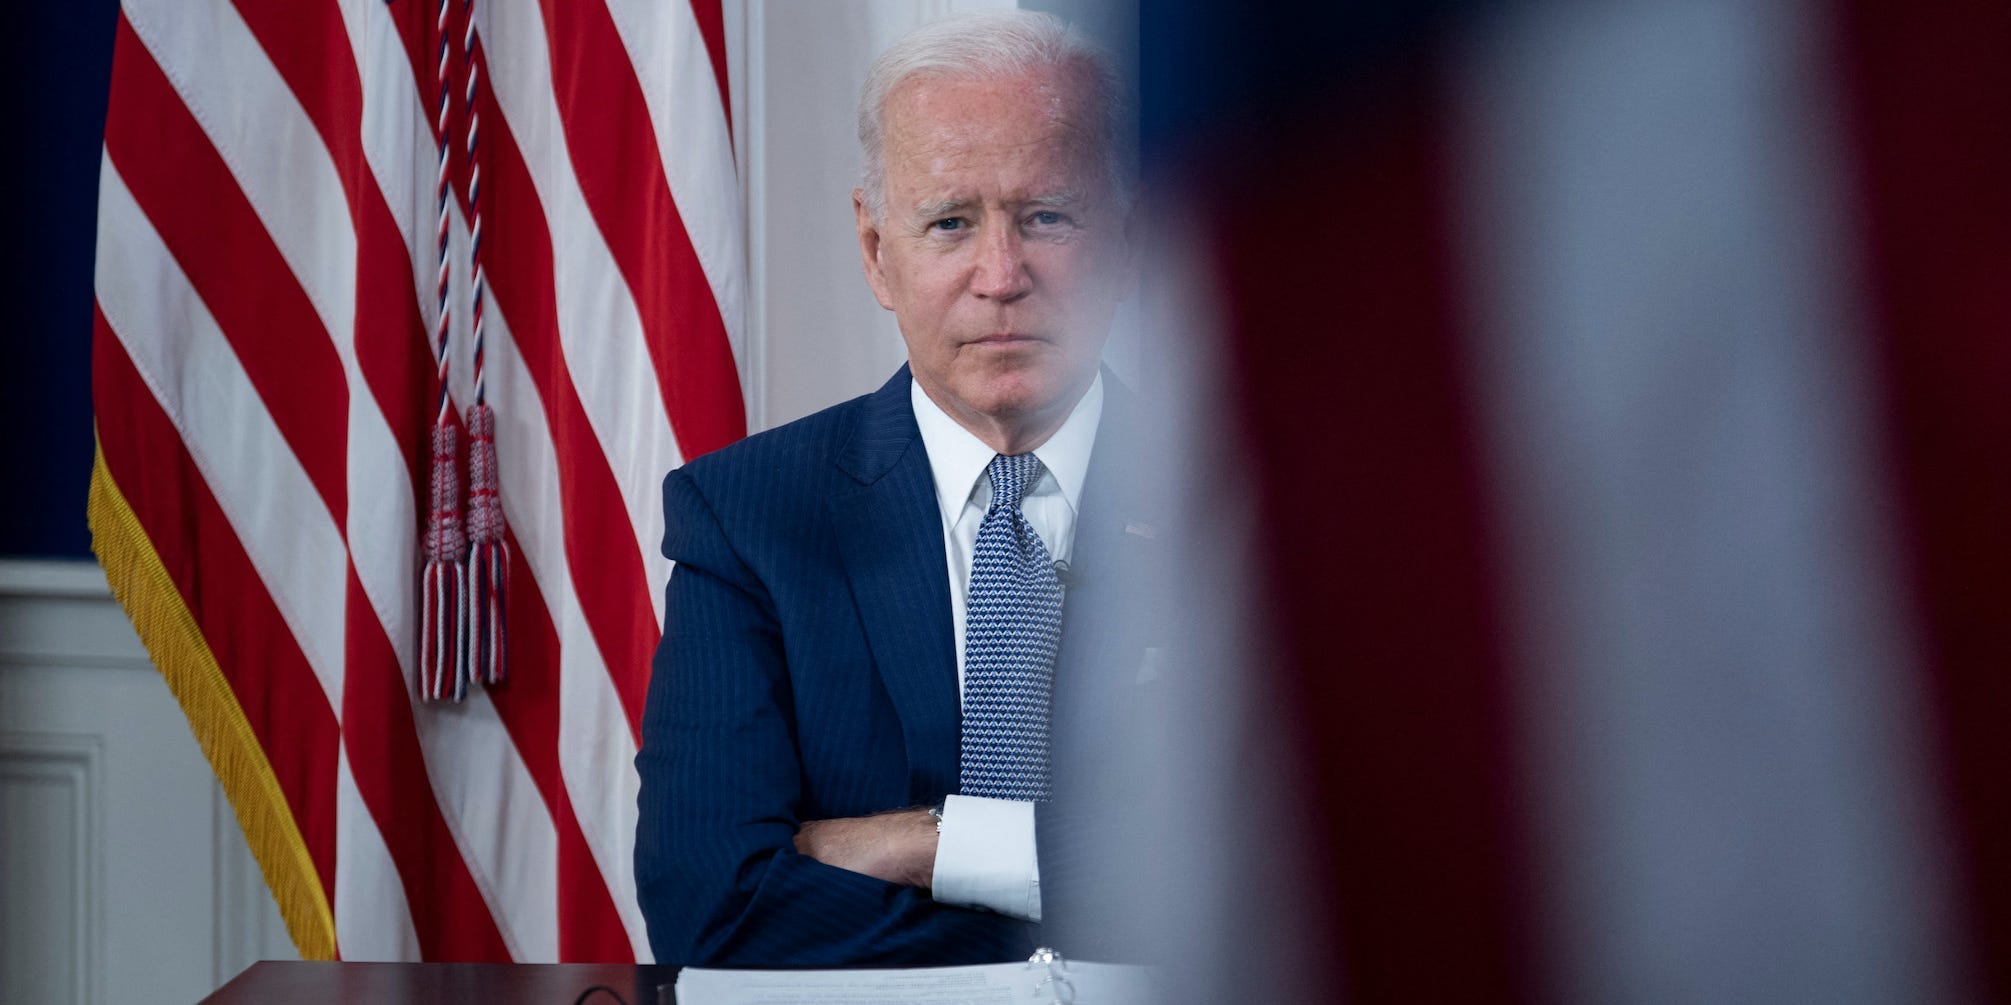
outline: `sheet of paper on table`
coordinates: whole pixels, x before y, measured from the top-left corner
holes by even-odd
[[[1154,1000],[1149,971],[1142,967],[1069,961],[1054,968],[1027,962],[974,966],[889,969],[807,970],[734,970],[687,967],[681,971],[675,985],[676,1005],[806,1005],[832,1003],[886,1003],[890,1005],[1024,1005],[1054,1002],[1078,1005],[1146,1005]]]

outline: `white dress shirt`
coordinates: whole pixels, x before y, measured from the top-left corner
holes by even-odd
[[[1041,918],[1034,803],[1018,800],[950,795],[944,807],[932,884],[933,898],[944,903],[983,908],[1035,922]],[[960,693],[964,681],[968,583],[977,533],[993,494],[986,471],[996,452],[946,414],[912,381],[911,400],[932,472],[943,523]],[[1023,497],[1020,508],[1055,560],[1066,564],[1070,558],[1080,496],[1101,415],[1103,391],[1100,373],[1060,428],[1034,452],[1045,472]]]

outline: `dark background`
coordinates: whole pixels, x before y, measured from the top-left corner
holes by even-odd
[[[0,504],[0,555],[77,558],[90,556],[84,512],[93,448],[90,377],[96,196],[117,5],[113,0],[70,0],[21,5],[9,14],[15,23],[0,42],[0,85],[10,143],[5,161],[10,193],[0,294],[10,316],[0,379]]]

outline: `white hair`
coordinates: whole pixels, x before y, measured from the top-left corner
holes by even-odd
[[[884,112],[887,99],[900,84],[912,78],[980,80],[1020,75],[1039,70],[1088,69],[1092,92],[1088,102],[1111,186],[1121,207],[1129,203],[1136,169],[1130,129],[1128,91],[1108,52],[1083,33],[1049,13],[1015,9],[988,9],[965,12],[932,21],[903,36],[876,59],[862,88],[858,117],[858,132],[863,163],[862,184],[867,205],[875,219],[882,219],[885,206]]]

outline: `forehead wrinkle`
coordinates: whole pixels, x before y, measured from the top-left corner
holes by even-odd
[[[1026,114],[1041,120],[1043,134],[1036,143],[1058,139],[1070,146],[1092,132],[1082,118],[1094,112],[1085,106],[1086,96],[1068,82],[1039,72],[1029,76],[975,79],[926,77],[911,78],[896,87],[886,104],[882,120],[889,142],[904,132],[910,141],[925,145],[982,146],[985,135],[994,129],[999,120],[984,116],[971,116],[957,104],[967,99],[969,88],[1020,81],[1025,85],[1019,90],[1017,106],[1004,108],[1008,118]]]
[[[959,143],[936,136],[915,136],[907,142],[890,143],[889,174],[890,188],[934,195],[937,202],[977,201],[979,192],[999,189],[1011,179],[1006,201],[1023,202],[1041,199],[1080,201],[1094,177],[1093,165],[1084,163],[1089,158],[1065,131],[1055,131],[1046,136],[1020,141]]]
[[[1089,190],[1096,188],[1098,154],[1081,116],[1080,99],[1065,82],[1037,76],[1002,105],[990,105],[991,114],[972,112],[972,89],[986,86],[988,81],[913,79],[897,87],[883,113],[886,140],[882,150],[888,201],[906,205],[918,216],[936,213],[947,215],[979,204],[1072,206],[1086,201]]]
[[[999,135],[1011,125],[1005,120],[933,120],[917,115],[918,121],[901,123],[901,128],[889,130],[890,142],[914,148],[908,157],[915,160],[930,158],[932,167],[939,167],[944,162],[975,157],[987,161],[1008,158],[1051,147],[1068,151],[1071,156],[1079,155],[1088,144],[1085,139],[1089,135],[1076,124],[1064,119],[1041,117],[1033,129],[1017,135]]]

